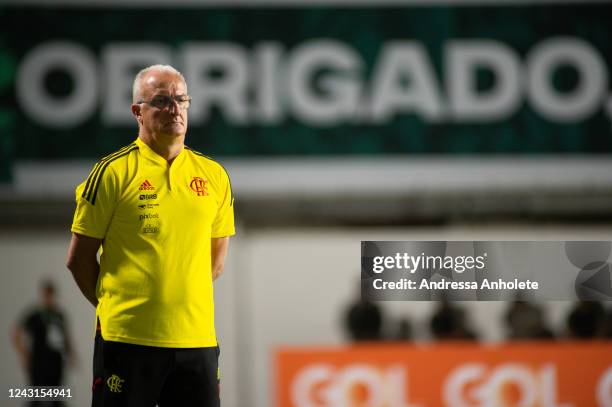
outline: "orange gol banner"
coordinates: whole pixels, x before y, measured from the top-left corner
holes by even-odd
[[[275,351],[275,394],[277,407],[545,407],[612,407],[612,342],[590,342],[531,342],[496,345],[480,345],[469,343],[454,343],[429,345],[377,344],[322,348],[283,348]]]

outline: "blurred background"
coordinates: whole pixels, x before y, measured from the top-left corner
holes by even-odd
[[[67,320],[77,358],[65,381],[73,390],[73,405],[89,405],[95,312],[81,295],[65,266],[74,202],[74,190],[98,159],[135,140],[138,130],[130,111],[132,77],[143,67],[158,63],[171,64],[184,73],[193,100],[186,143],[222,163],[229,171],[236,201],[237,234],[232,240],[226,272],[215,286],[217,328],[220,342],[224,406],[231,407],[281,406],[274,355],[279,348],[343,345],[358,340],[428,344],[450,339],[470,340],[480,347],[526,338],[550,343],[579,338],[587,341],[611,335],[609,304],[578,304],[574,302],[384,302],[373,304],[359,302],[360,248],[361,240],[612,240],[612,98],[609,91],[612,48],[609,20],[612,4],[602,1],[335,0],[331,1],[269,0],[208,1],[204,0],[5,0],[0,7],[0,206],[0,344],[2,389],[24,386],[27,380],[11,341],[12,331],[39,299],[39,285],[45,278],[55,281],[57,301]]]

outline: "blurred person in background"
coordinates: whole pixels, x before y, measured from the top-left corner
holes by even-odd
[[[140,128],[136,141],[99,161],[85,181],[76,190],[77,206],[72,227],[73,233],[68,255],[68,266],[84,296],[96,307],[97,329],[94,350],[93,406],[163,407],[167,406],[216,407],[220,406],[218,360],[219,352],[214,323],[213,282],[223,272],[230,236],[234,234],[233,198],[228,175],[222,166],[208,157],[185,146],[190,101],[184,76],[168,65],[154,65],[139,72],[134,79],[132,112]],[[96,255],[102,245],[99,264]]]
[[[603,322],[602,337],[605,339],[612,339],[612,310],[608,310],[605,317],[604,324]]]
[[[378,305],[370,301],[359,299],[349,305],[345,315],[345,328],[351,340],[356,342],[367,341],[378,341],[383,339],[382,327],[383,325],[383,315],[382,311]]]
[[[604,329],[605,317],[605,310],[601,303],[594,301],[581,301],[576,303],[574,307],[569,314],[567,319],[568,337],[575,339],[593,339],[602,335]]]
[[[72,364],[76,364],[76,357],[68,329],[66,318],[57,303],[56,288],[52,281],[44,280],[40,287],[40,303],[26,313],[24,317],[20,319],[13,329],[13,342],[21,363],[28,376],[29,384],[33,386],[60,386],[63,382],[66,361]],[[47,405],[56,406],[64,405],[59,401],[38,401],[30,404],[41,406]]]
[[[508,333],[508,339],[516,340],[537,339],[553,339],[555,334],[547,327],[545,322],[542,308],[534,304],[529,302],[518,296],[516,300],[512,302],[505,315],[505,321]]]
[[[408,317],[401,317],[397,323],[397,328],[394,339],[400,341],[409,341],[413,339],[413,334],[412,323]]]
[[[464,310],[455,306],[444,296],[440,302],[430,321],[430,327],[432,335],[435,340],[476,340],[477,336],[468,326]]]

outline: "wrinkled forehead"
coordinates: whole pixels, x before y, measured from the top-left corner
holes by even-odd
[[[143,93],[147,95],[168,94],[172,95],[187,94],[186,85],[180,76],[175,74],[163,72],[153,72],[143,78],[142,87]]]

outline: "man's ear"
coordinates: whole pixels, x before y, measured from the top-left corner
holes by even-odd
[[[141,109],[141,105],[139,104],[132,104],[131,107],[132,114],[134,115],[139,124],[142,124],[142,118]]]

